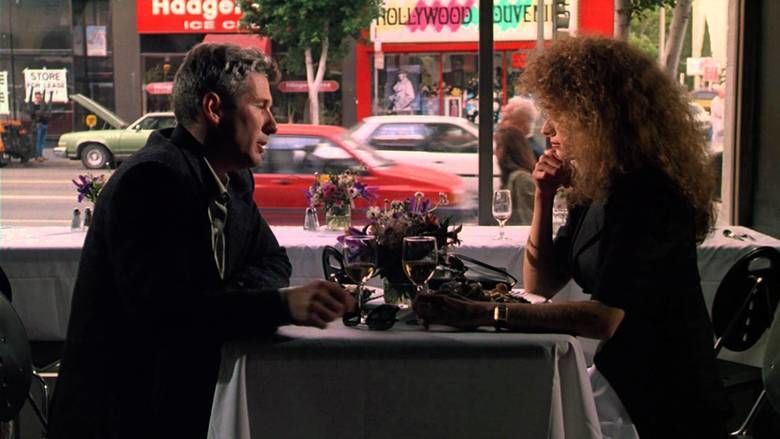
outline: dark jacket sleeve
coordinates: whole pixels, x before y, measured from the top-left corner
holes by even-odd
[[[234,277],[239,281],[257,288],[279,288],[289,286],[289,282],[292,271],[292,267],[285,249],[279,245],[278,241],[267,223],[260,213],[253,199],[253,193],[254,187],[251,172],[239,174],[243,181],[242,186],[247,189],[238,194],[241,202],[245,204],[244,214],[250,216],[246,221],[252,225],[251,230],[252,238],[248,257]]]
[[[227,288],[219,276],[214,262],[207,211],[197,185],[190,176],[160,162],[147,162],[128,169],[115,184],[110,181],[105,194],[101,194],[98,207],[105,209],[113,269],[123,312],[165,335],[216,337],[224,339],[270,334],[277,326],[289,322],[289,314],[278,290],[249,287]]]

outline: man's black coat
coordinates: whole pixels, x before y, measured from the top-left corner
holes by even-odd
[[[93,225],[89,229],[82,253],[75,287],[64,355],[51,409],[49,438],[139,437],[205,438],[223,342],[231,339],[269,336],[279,324],[289,323],[290,315],[277,289],[288,285],[291,269],[290,262],[252,200],[253,182],[249,171],[230,173],[225,280],[220,279],[212,248],[208,206],[219,190],[203,159],[204,149],[184,128],[154,132],[145,147],[120,167],[105,186],[96,205]]]

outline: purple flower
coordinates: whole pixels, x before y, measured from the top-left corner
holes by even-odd
[[[105,183],[105,176],[101,175],[96,177],[90,174],[78,176],[78,181],[74,179],[72,181],[76,187],[78,195],[77,200],[80,204],[85,198],[94,204],[97,200],[98,196]]]

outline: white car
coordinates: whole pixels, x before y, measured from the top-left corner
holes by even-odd
[[[372,146],[383,155],[395,161],[427,166],[440,171],[457,174],[467,181],[469,189],[474,189],[478,171],[478,126],[464,118],[448,116],[408,115],[368,116],[350,130],[350,135],[357,141]],[[495,177],[500,175],[499,167],[493,155],[493,173]]]

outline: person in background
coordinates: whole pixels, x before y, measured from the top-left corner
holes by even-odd
[[[496,146],[495,153],[501,173],[500,178],[502,189],[509,189],[512,195],[512,215],[507,223],[511,225],[530,225],[533,214],[535,184],[531,175],[535,164],[535,159],[524,132],[513,125],[506,124],[498,126],[494,136]]]
[[[710,231],[714,220],[712,193],[713,180],[705,140],[689,110],[686,95],[652,58],[624,42],[594,37],[579,37],[558,41],[528,65],[520,81],[521,90],[530,94],[547,117],[542,130],[552,146],[539,159],[532,174],[536,184],[534,213],[523,262],[523,281],[526,291],[551,298],[573,277],[590,300],[539,304],[496,304],[466,301],[440,295],[419,297],[413,307],[424,322],[468,326],[495,324],[517,330],[561,332],[602,340],[590,371],[602,432],[608,437],[679,438],[727,438],[725,422],[731,409],[722,388],[713,348],[713,332],[701,290],[696,247]],[[552,232],[552,203],[558,187],[571,186],[568,220],[553,239]]]
[[[535,140],[534,134],[536,123],[538,116],[538,111],[530,98],[519,96],[514,96],[508,100],[507,104],[503,106],[499,114],[499,122],[496,129],[509,125],[516,127],[525,135],[534,154],[536,159],[544,152],[545,147]]]
[[[337,284],[321,281],[289,288],[290,262],[254,202],[251,168],[259,164],[270,135],[276,131],[269,84],[279,79],[275,64],[257,50],[231,45],[199,44],[189,51],[175,76],[173,100],[178,126],[153,132],[145,145],[115,172],[98,197],[92,224],[86,236],[75,285],[65,350],[50,413],[49,438],[206,438],[223,342],[239,339],[266,339],[281,325],[296,324],[322,328],[354,306],[354,299]]]
[[[53,92],[50,92],[48,102],[45,101],[43,92],[33,90],[32,86],[30,89],[30,99],[28,103],[28,109],[33,127],[35,152],[35,161],[40,162],[48,160],[43,153],[48,127],[48,123],[51,111]]]
[[[717,94],[711,101],[710,108],[712,128],[712,132],[710,148],[713,154],[723,151],[725,120],[725,88],[724,84],[716,84],[713,87]]]

